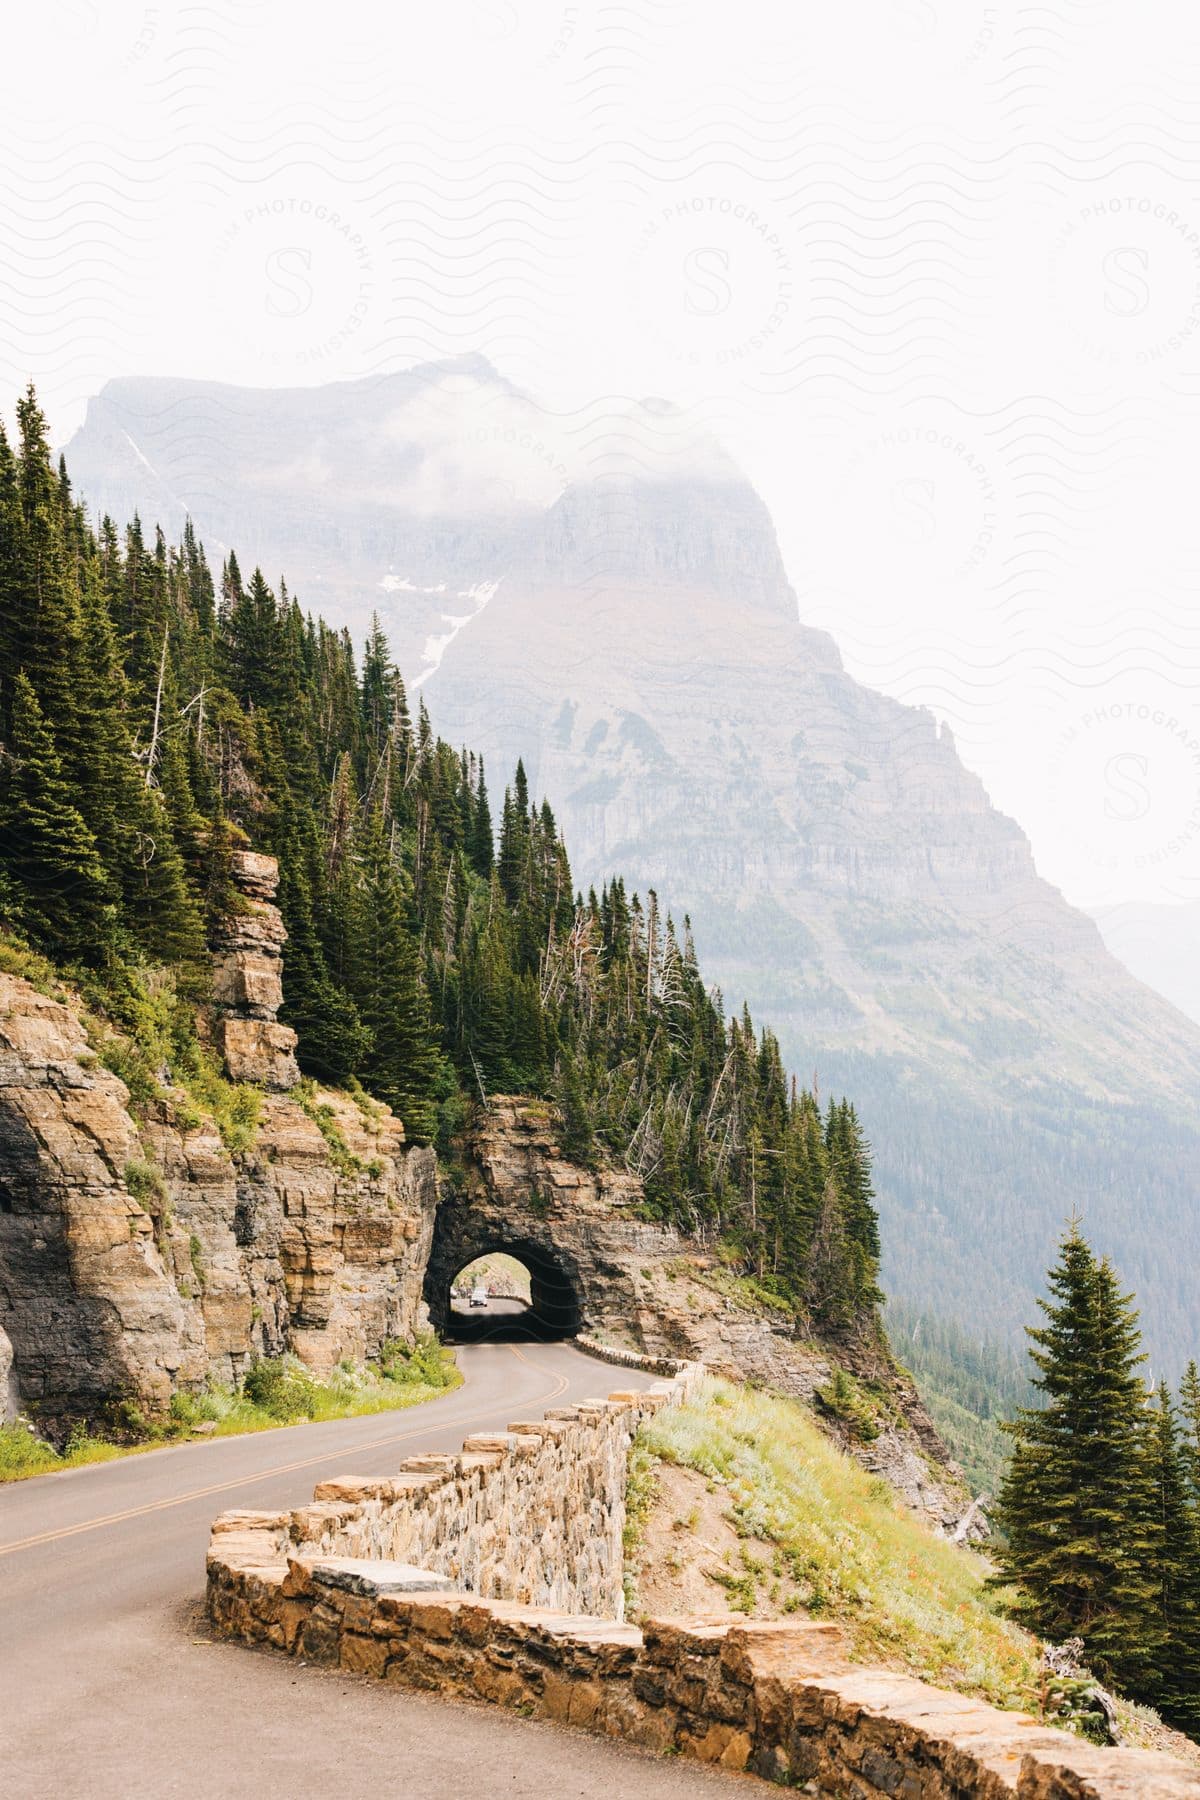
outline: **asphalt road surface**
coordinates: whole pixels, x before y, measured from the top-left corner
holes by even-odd
[[[497,1342],[461,1346],[462,1388],[411,1410],[179,1446],[0,1488],[0,1794],[8,1800],[125,1800],[169,1796],[304,1800],[385,1796],[406,1800],[563,1796],[597,1800],[747,1792],[746,1780],[650,1756],[608,1740],[301,1665],[278,1654],[210,1640],[203,1619],[204,1560],[211,1520],[221,1509],[303,1505],[317,1480],[336,1473],[387,1474],[415,1451],[457,1449],[464,1434],[649,1379],[600,1364],[567,1344]]]
[[[466,1299],[453,1298],[447,1325],[447,1340],[457,1346],[472,1343],[514,1340],[520,1342],[553,1341],[561,1335],[545,1328],[533,1313],[528,1303],[518,1299],[498,1296],[489,1299],[487,1307],[472,1307]]]

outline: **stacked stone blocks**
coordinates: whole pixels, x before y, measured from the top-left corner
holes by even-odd
[[[277,1014],[283,1002],[282,954],[287,935],[274,897],[278,884],[278,863],[274,857],[242,850],[231,857],[231,874],[241,904],[225,921],[213,958],[213,998],[216,1015],[216,1040],[231,1080],[255,1083],[273,1091],[288,1091],[301,1080],[296,1058],[297,1035],[291,1027],[278,1023]]]

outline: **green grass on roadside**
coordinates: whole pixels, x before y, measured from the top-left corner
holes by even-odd
[[[935,1684],[984,1697],[996,1705],[1036,1710],[1038,1647],[1033,1638],[1002,1617],[1000,1597],[985,1590],[984,1559],[939,1537],[904,1510],[889,1488],[829,1442],[800,1404],[777,1396],[710,1379],[687,1406],[661,1409],[641,1435],[645,1448],[664,1460],[697,1471],[729,1495],[729,1514],[740,1535],[772,1545],[771,1561],[746,1557],[747,1579],[732,1602],[753,1613],[758,1592],[773,1594],[783,1610],[837,1620],[856,1659],[900,1667]]]
[[[0,1482],[10,1482],[83,1465],[112,1460],[126,1453],[122,1447],[93,1436],[83,1430],[73,1431],[61,1454],[37,1434],[26,1419],[0,1426]]]
[[[76,1426],[60,1454],[23,1419],[0,1428],[0,1484],[138,1453],[191,1438],[204,1426],[203,1436],[229,1436],[274,1429],[282,1425],[356,1417],[411,1407],[460,1386],[462,1378],[451,1353],[430,1336],[411,1348],[398,1343],[388,1345],[382,1363],[365,1367],[344,1360],[327,1380],[319,1381],[295,1358],[263,1359],[251,1367],[240,1389],[215,1385],[198,1394],[176,1394],[168,1421],[148,1424],[128,1407],[122,1409],[121,1435],[133,1441],[118,1442]]]

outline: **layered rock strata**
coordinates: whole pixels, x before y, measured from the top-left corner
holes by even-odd
[[[798,1338],[793,1315],[746,1298],[716,1258],[673,1230],[647,1220],[643,1183],[627,1170],[603,1164],[588,1169],[565,1158],[559,1147],[560,1121],[551,1106],[519,1097],[494,1097],[459,1145],[458,1176],[444,1187],[425,1287],[431,1318],[442,1329],[449,1320],[449,1286],[456,1272],[476,1257],[500,1248],[522,1259],[531,1270],[534,1307],[546,1327],[572,1331],[581,1326],[594,1340],[642,1355],[704,1362],[718,1374],[753,1380],[810,1403],[830,1377],[832,1350]],[[910,1379],[897,1370],[881,1337],[871,1333],[836,1346],[836,1360],[885,1390],[892,1403],[880,1414],[878,1434],[867,1446],[842,1433],[843,1446],[893,1485],[905,1502],[947,1530],[955,1530],[970,1500]]]
[[[273,901],[278,884],[278,866],[276,858],[242,850],[231,857],[231,874],[240,903],[224,922],[213,961],[213,999],[216,1015],[215,1038],[231,1080],[255,1083],[271,1090],[288,1091],[301,1080],[295,1053],[298,1034],[290,1027],[279,1023],[277,1015],[283,1002],[282,951],[287,938],[281,916]]]
[[[100,1415],[121,1400],[150,1415],[163,1412],[175,1391],[236,1378],[253,1355],[294,1351],[320,1373],[344,1357],[371,1357],[391,1338],[410,1339],[425,1319],[421,1290],[436,1205],[436,1163],[433,1151],[406,1146],[403,1125],[386,1108],[319,1091],[303,1104],[283,1093],[265,1093],[252,1145],[234,1153],[226,1148],[216,1124],[178,1090],[168,1089],[135,1121],[125,1084],[99,1063],[76,1008],[0,973],[0,1331],[12,1342],[9,1406],[18,1401],[44,1419]]]

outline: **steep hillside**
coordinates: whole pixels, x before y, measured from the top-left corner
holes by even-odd
[[[822,1087],[853,1091],[875,1146],[889,1290],[985,1332],[1014,1336],[1062,1218],[1077,1206],[1140,1294],[1157,1365],[1177,1366],[1197,1304],[1200,1030],[1133,978],[1105,948],[1096,926],[1038,877],[1022,831],[996,810],[930,715],[892,702],[847,677],[831,639],[802,626],[762,502],[715,449],[692,442],[662,405],[629,409],[596,445],[567,454],[545,418],[476,359],[375,382],[270,394],[167,381],[114,383],[94,404],[70,454],[81,489],[93,502],[190,513],[213,539],[247,536],[255,553],[292,570],[309,598],[359,626],[378,604],[404,657],[441,659],[425,690],[441,731],[482,751],[493,770],[524,756],[534,792],[548,793],[572,846],[575,879],[599,884],[616,869],[690,913],[706,971],[777,1024],[785,1059]]]
[[[946,1688],[979,1696],[1002,1708],[1019,1708],[1103,1741],[1108,1731],[1092,1678],[1056,1683],[1039,1639],[1005,1617],[1002,1597],[988,1587],[989,1564],[967,1546],[948,1543],[903,1511],[819,1434],[804,1410],[784,1398],[707,1380],[681,1406],[663,1409],[640,1432],[631,1466],[628,1571],[635,1617],[703,1616],[773,1620],[800,1616],[839,1624],[851,1661],[914,1674]],[[1200,1747],[1144,1707],[1118,1698],[1109,1722],[1123,1744],[1160,1749],[1200,1767]]]

